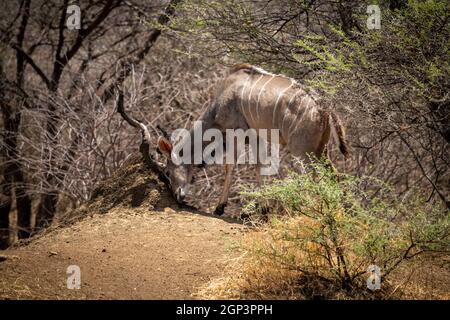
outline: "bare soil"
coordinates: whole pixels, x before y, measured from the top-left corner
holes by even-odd
[[[0,299],[193,299],[198,288],[221,274],[227,263],[238,255],[237,249],[233,249],[244,231],[244,227],[236,220],[220,218],[178,206],[170,196],[162,183],[135,158],[110,179],[100,185],[89,203],[62,216],[50,229],[28,241],[0,253]],[[78,265],[81,271],[81,286],[79,290],[67,288],[67,268],[71,265]]]
[[[243,227],[223,220],[188,212],[176,212],[169,208],[164,211],[155,211],[142,215],[119,209],[104,215],[94,215],[70,226],[53,231],[22,247],[7,250],[1,253],[0,274],[0,299],[192,299],[198,287],[221,274],[227,263],[236,253],[233,249],[233,244],[241,235]],[[68,275],[66,273],[68,265],[78,265],[81,270],[81,290],[69,290],[66,283]]]

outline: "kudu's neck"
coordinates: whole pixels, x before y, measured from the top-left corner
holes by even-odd
[[[178,149],[186,150],[190,150],[191,160],[188,165],[191,166],[202,164],[202,159],[198,158],[203,155],[203,150],[209,142],[203,141],[203,136],[206,130],[211,129],[213,126],[215,114],[215,108],[213,103],[208,108],[198,120],[194,122],[194,124],[190,130],[184,134],[180,141],[176,144]],[[195,151],[197,145],[197,154]]]

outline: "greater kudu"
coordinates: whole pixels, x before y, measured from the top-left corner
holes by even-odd
[[[203,123],[202,131],[215,127],[225,133],[225,129],[279,129],[279,143],[287,146],[291,154],[307,162],[311,155],[320,158],[324,151],[329,140],[331,132],[335,136],[341,152],[347,157],[349,150],[345,137],[345,132],[338,117],[334,112],[322,110],[312,95],[307,93],[304,87],[292,79],[281,75],[275,75],[248,64],[241,64],[232,68],[227,76],[218,87],[217,91],[211,104],[199,119]],[[167,139],[161,136],[158,140],[158,148],[167,158],[166,174],[171,182],[174,193],[180,202],[186,194],[186,190],[192,179],[193,164],[187,164],[175,165],[171,159],[172,143]],[[234,164],[225,164],[225,180],[223,190],[215,214],[222,215],[228,198]],[[180,140],[179,144],[188,144],[192,148],[192,139],[188,136]]]

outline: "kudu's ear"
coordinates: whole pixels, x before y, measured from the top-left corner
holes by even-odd
[[[170,158],[172,150],[172,145],[170,141],[164,137],[160,136],[158,139],[158,143],[157,141],[159,151],[165,156],[165,157]]]

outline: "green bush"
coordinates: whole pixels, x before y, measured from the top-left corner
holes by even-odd
[[[263,208],[270,216],[268,223],[262,227],[267,242],[250,249],[262,259],[269,259],[287,269],[298,271],[307,276],[313,275],[340,284],[344,288],[362,285],[362,281],[367,279],[367,269],[371,264],[381,267],[381,279],[384,280],[402,261],[410,259],[421,253],[433,251],[445,252],[449,250],[449,233],[450,214],[429,206],[423,205],[424,201],[416,194],[403,198],[398,198],[390,187],[375,179],[369,177],[359,178],[336,173],[323,164],[314,164],[311,173],[302,175],[292,172],[284,180],[276,180],[255,192],[243,192],[245,206],[244,213],[254,217]]]

